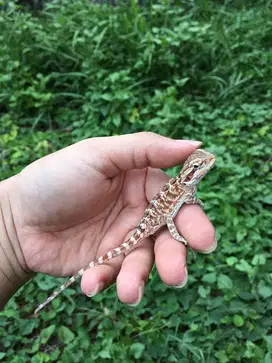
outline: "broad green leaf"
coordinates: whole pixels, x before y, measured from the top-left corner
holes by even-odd
[[[233,281],[226,275],[224,274],[220,274],[217,281],[218,283],[218,288],[221,290],[228,289],[232,289],[233,285]]]
[[[216,273],[209,273],[205,274],[202,278],[202,281],[208,283],[212,284],[213,283],[216,281]]]
[[[226,257],[226,261],[229,266],[233,266],[234,264],[238,262],[238,258],[234,256],[232,256],[227,258]]]
[[[233,320],[234,325],[238,327],[242,327],[244,324],[244,320],[242,316],[240,315],[234,315]]]
[[[31,363],[43,363],[50,362],[50,356],[48,354],[41,352],[39,352],[33,356],[31,360]]]
[[[245,236],[247,235],[247,231],[245,230],[239,230],[236,235],[237,241],[238,242],[242,242],[240,241],[244,240]]]
[[[198,289],[198,294],[203,298],[207,298],[205,297],[209,296],[211,290],[210,287],[205,288],[203,285],[200,285]]]
[[[21,324],[21,329],[20,331],[23,336],[25,336],[30,335],[33,331],[38,325],[38,321],[35,319],[26,319],[28,320],[24,320]]]
[[[256,266],[257,265],[265,265],[266,261],[266,256],[263,254],[258,254],[254,256],[252,260],[252,265]]]
[[[133,343],[130,348],[131,351],[134,356],[135,359],[137,359],[141,358],[143,351],[144,353],[145,348],[144,344],[140,343]]]
[[[246,260],[242,259],[235,265],[235,267],[236,269],[243,272],[248,272],[246,273],[251,274],[253,271],[252,267]]]
[[[259,284],[258,289],[260,295],[265,299],[270,298],[272,295],[272,284],[270,285],[265,284],[262,280]]]
[[[56,325],[51,325],[41,331],[40,335],[41,341],[42,344],[46,344],[54,332],[56,328]]]
[[[99,356],[104,359],[110,359],[111,357],[110,350],[107,348],[102,349],[99,353]]]
[[[69,328],[65,326],[61,326],[59,329],[58,335],[60,339],[63,343],[67,344],[74,340],[75,339],[75,335]]]
[[[272,351],[272,336],[270,335],[264,337],[267,343],[269,349]]]
[[[272,353],[268,352],[265,356],[264,363],[272,363]]]
[[[54,289],[57,285],[58,287],[59,282],[57,282],[57,280],[51,277],[45,279],[44,276],[40,275],[35,279],[35,280],[37,284],[39,289],[43,291],[48,291]]]
[[[219,362],[221,363],[225,363],[230,362],[230,361],[227,355],[226,356],[226,352],[222,350],[218,351],[215,355]]]

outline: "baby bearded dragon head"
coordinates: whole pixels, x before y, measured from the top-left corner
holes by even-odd
[[[197,185],[199,182],[207,173],[213,166],[215,163],[216,158],[215,155],[202,149],[198,149],[190,155],[186,161],[180,173],[181,182],[186,185]]]

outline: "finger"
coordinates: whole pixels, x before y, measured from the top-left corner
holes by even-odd
[[[150,239],[146,239],[127,255],[122,264],[121,269],[118,275],[117,280],[117,292],[120,300],[125,303],[130,305],[135,306],[139,304],[143,296],[144,288],[146,282],[153,264],[154,256],[153,248],[154,242]]]
[[[83,275],[81,281],[81,289],[84,294],[90,297],[94,296],[115,282],[117,276],[120,270],[124,258],[123,254],[110,260],[104,264],[99,266],[94,267],[86,270]],[[96,257],[102,256],[125,241],[125,235],[122,239],[122,235],[119,230],[121,224],[117,223],[116,228],[111,228],[108,234],[104,237],[102,245],[103,246],[98,249]],[[130,225],[128,221],[123,220],[123,227],[126,227],[126,224]],[[117,239],[115,239],[114,236],[121,236]]]
[[[175,219],[175,223],[176,227],[179,232],[187,241],[191,248],[204,253],[209,253],[215,250],[217,245],[215,234],[215,230],[212,224],[206,215],[200,207],[196,205],[184,205],[179,212]]]
[[[188,275],[186,264],[186,254],[187,250],[184,244],[178,242],[173,239],[166,228],[157,235],[155,246],[155,259],[157,268],[162,280],[169,285],[174,285],[178,287],[182,287],[186,284]],[[179,232],[186,240],[191,248],[205,253],[212,252],[216,247],[215,231],[213,226],[205,214],[199,206],[193,205],[183,206],[175,219],[175,224]]]
[[[130,251],[129,251],[127,256],[120,256],[110,261],[106,264],[85,271],[81,281],[81,288],[84,294],[90,297],[92,297],[115,282],[117,277],[117,290],[120,300],[128,304],[137,304],[141,301],[144,285],[152,267],[154,256],[152,239],[145,239],[137,247]]]
[[[123,259],[122,255],[107,264],[99,266],[86,270],[81,280],[81,289],[83,293],[89,297],[93,297],[94,296],[109,286],[115,281],[121,265]]]
[[[83,293],[91,297],[106,288],[115,281],[120,269],[124,256],[121,255],[110,260],[105,264],[86,270],[81,281],[81,288]],[[114,223],[108,230],[100,244],[100,245],[96,253],[96,258],[103,255],[124,242],[129,235],[131,230],[135,227],[141,213],[140,208],[135,208],[134,213],[130,212],[128,206],[118,215]]]
[[[201,142],[189,140],[175,140],[150,132],[144,132],[140,133],[130,134],[115,137],[99,138],[90,139],[83,141],[90,149],[92,156],[92,163],[94,167],[108,177],[113,177],[122,171],[126,171],[132,169],[141,169],[150,166],[156,168],[170,167],[182,162],[196,149],[201,145]],[[94,154],[99,157],[93,158]]]
[[[111,228],[107,232],[96,254],[96,258],[103,255],[112,249],[116,247],[129,238],[143,211],[141,206],[132,208],[133,214],[131,211],[129,206],[119,214]],[[84,274],[81,281],[81,288],[84,294],[89,296],[93,296],[115,282],[117,276],[120,270],[121,265],[124,259],[124,256],[120,256],[110,260],[106,264],[89,269]],[[149,254],[153,255],[153,250],[151,247]],[[143,242],[140,244],[144,244],[144,240]]]
[[[146,178],[145,187],[145,191],[146,197],[148,201],[151,201],[159,190],[170,180],[169,176],[161,170],[159,169],[148,168]]]
[[[155,253],[155,260],[157,269],[160,276],[163,282],[168,285],[173,286],[182,287],[186,284],[188,275],[186,264],[186,249],[185,245],[174,240],[171,236],[168,230],[165,228],[157,235],[154,249]]]

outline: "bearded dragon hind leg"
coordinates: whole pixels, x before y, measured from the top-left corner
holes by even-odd
[[[188,246],[191,251],[193,255],[194,261],[196,258],[196,256],[194,250],[189,246],[187,242],[182,235],[181,236],[177,230],[172,217],[170,216],[168,216],[166,221],[167,225],[167,227],[172,237],[177,241],[182,243],[186,246]]]

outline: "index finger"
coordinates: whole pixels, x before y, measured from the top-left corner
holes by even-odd
[[[185,140],[175,140],[150,132],[143,132],[139,133],[108,137],[100,138],[95,138],[83,141],[87,147],[91,149],[93,155],[97,155],[97,158],[92,158],[92,165],[106,176],[111,178],[123,171],[134,169],[142,169],[149,166],[155,168],[162,168],[171,167],[182,162],[201,145],[201,141]]]

